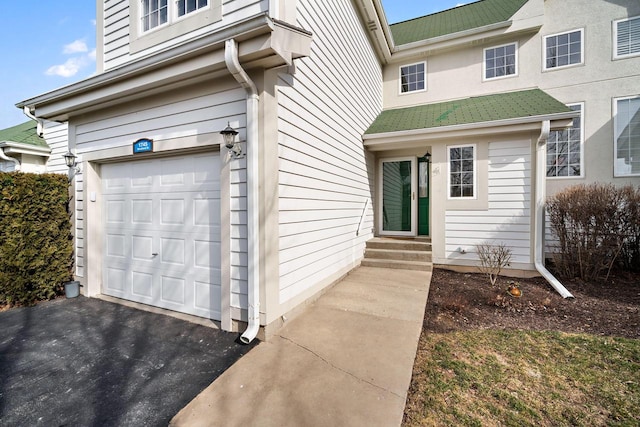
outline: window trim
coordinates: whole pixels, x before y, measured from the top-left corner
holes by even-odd
[[[552,71],[564,69],[584,65],[585,63],[585,28],[583,27],[560,32],[543,36],[542,39],[542,63],[543,71]],[[551,67],[547,67],[547,39],[552,37],[556,37],[561,35],[574,33],[575,32],[580,32],[580,53],[581,59],[579,63],[570,64],[559,66]]]
[[[622,22],[634,20],[638,19],[640,22],[640,15],[631,17],[619,19],[612,21],[612,40],[613,46],[612,50],[613,56],[613,60],[623,59],[636,57],[640,56],[640,52],[620,55],[618,53],[618,24]]]
[[[483,49],[482,74],[482,82],[488,81],[501,80],[501,79],[517,77],[519,74],[519,65],[518,67],[519,54],[518,56],[519,45],[518,41],[516,41],[500,45],[492,46]],[[502,47],[512,46],[510,45],[515,45],[515,51],[514,55],[515,59],[515,70],[514,74],[500,76],[487,78],[486,75],[486,65],[487,61],[486,54],[488,50],[495,49]]]
[[[546,179],[557,180],[576,179],[580,179],[585,177],[584,164],[585,150],[584,152],[585,130],[584,126],[585,122],[584,118],[585,116],[585,104],[584,100],[579,102],[567,103],[566,106],[569,107],[580,105],[580,175],[554,176],[546,176]]]
[[[452,201],[461,201],[478,200],[478,148],[476,143],[472,143],[470,144],[465,144],[447,145],[446,150],[447,148],[447,200]],[[451,149],[458,148],[465,148],[468,147],[473,147],[473,196],[465,196],[455,197],[451,196]]]
[[[142,22],[142,1],[136,0],[129,3],[129,13],[130,53],[134,54],[162,43],[168,42],[176,38],[188,33],[213,24],[222,20],[222,14],[223,0],[209,0],[207,6],[186,14],[177,18],[177,6],[174,0],[169,0],[168,22],[147,31],[143,31]]]
[[[399,95],[406,95],[418,93],[427,91],[427,61],[420,61],[418,62],[406,64],[399,66],[398,71],[398,91]],[[418,65],[423,63],[424,67],[424,88],[416,90],[404,92],[402,90],[402,68],[409,67],[414,65]]]
[[[637,99],[640,101],[640,94],[627,96],[617,97],[613,97],[613,143],[613,157],[614,177],[623,177],[623,178],[640,176],[640,172],[634,173],[624,174],[619,172],[617,166],[617,153],[618,149],[617,145],[618,143],[616,135],[616,131],[618,123],[618,101]]]

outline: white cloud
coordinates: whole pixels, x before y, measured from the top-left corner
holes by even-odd
[[[91,19],[93,20],[90,20],[91,24],[95,27],[97,22],[95,19]]]
[[[95,48],[87,54],[87,56],[91,61],[95,62],[96,58],[96,50]]]
[[[81,39],[77,40],[76,40],[71,43],[64,46],[63,51],[64,54],[72,54],[85,52],[89,51],[85,41]]]
[[[45,73],[47,75],[52,75],[64,77],[71,77],[78,73],[80,69],[87,65],[87,60],[84,56],[82,57],[77,57],[69,58],[64,64],[51,66]]]

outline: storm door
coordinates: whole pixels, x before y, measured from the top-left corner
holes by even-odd
[[[405,235],[412,236],[416,235],[416,214],[417,210],[416,201],[416,158],[396,158],[380,160],[381,202],[380,207],[380,235]]]

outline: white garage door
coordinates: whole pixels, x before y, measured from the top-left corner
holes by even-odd
[[[219,186],[220,166],[219,155],[215,153],[108,164],[102,165],[104,237],[103,294],[208,318],[220,320],[220,202]]]

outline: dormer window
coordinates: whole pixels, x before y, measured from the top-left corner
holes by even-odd
[[[403,94],[413,92],[423,91],[426,90],[426,62],[419,62],[421,63],[412,64],[400,67],[400,93]]]

